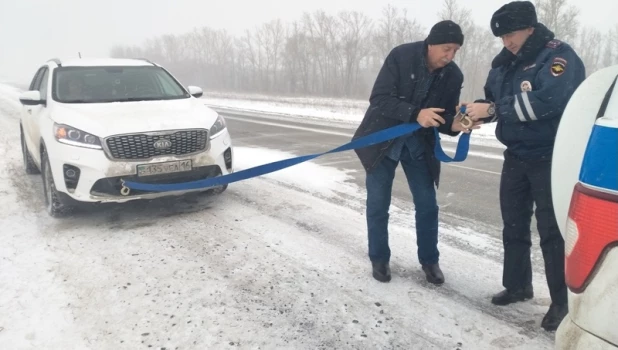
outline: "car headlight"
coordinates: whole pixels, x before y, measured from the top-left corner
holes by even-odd
[[[54,134],[57,141],[65,144],[93,149],[102,149],[100,138],[96,136],[75,128],[67,125],[58,124],[54,124]]]
[[[221,115],[218,115],[217,119],[216,120],[210,129],[210,137],[211,139],[217,137],[220,133],[226,129],[226,123],[224,119]]]

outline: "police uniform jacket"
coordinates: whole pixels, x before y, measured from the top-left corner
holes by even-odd
[[[585,66],[571,46],[564,42],[554,39],[554,33],[541,24],[536,24],[534,32],[516,56],[504,48],[494,59],[484,88],[487,102],[495,102],[495,116],[485,121],[496,121],[496,136],[505,145],[511,154],[522,159],[538,159],[550,157],[560,119],[571,96],[585,78]]]

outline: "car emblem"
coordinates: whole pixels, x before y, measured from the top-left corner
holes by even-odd
[[[160,139],[156,141],[155,141],[153,145],[154,148],[162,150],[163,149],[167,149],[171,147],[172,146],[172,142],[170,140],[164,139]]]

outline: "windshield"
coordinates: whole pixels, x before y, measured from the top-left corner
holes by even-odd
[[[58,102],[69,103],[89,103],[161,100],[189,98],[189,93],[169,74],[162,68],[154,66],[98,66],[96,67],[58,67],[54,72],[52,98]]]

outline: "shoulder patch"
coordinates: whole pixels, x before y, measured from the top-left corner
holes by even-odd
[[[563,43],[560,40],[554,39],[550,41],[546,44],[546,47],[554,49],[561,45]]]
[[[567,62],[566,60],[560,57],[555,57],[552,62],[550,66],[550,70],[552,75],[556,77],[557,77],[563,74],[566,68]]]

